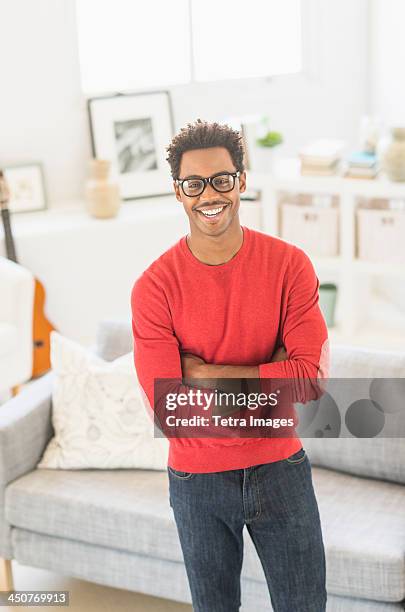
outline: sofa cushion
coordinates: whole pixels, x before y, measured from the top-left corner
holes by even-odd
[[[178,561],[183,559],[173,515],[168,501],[168,481],[166,473],[143,470],[110,470],[61,471],[44,469],[31,472],[9,484],[6,490],[5,515],[11,525],[27,530],[132,552],[157,558]],[[313,468],[313,477],[320,510],[327,560],[327,582],[329,592],[341,595],[387,601],[401,601],[405,596],[405,569],[404,565],[405,545],[405,487],[390,483],[380,482],[342,474],[319,468]],[[246,536],[246,543],[243,575],[254,580],[264,580],[264,574],[250,538]]]
[[[347,437],[335,438],[319,438],[313,437],[303,438],[303,443],[313,465],[330,468],[354,474],[396,482],[405,483],[405,445],[403,437],[389,437],[361,438],[352,437],[349,433],[343,433]],[[359,383],[359,388],[369,388],[369,381],[375,378],[398,378],[405,379],[405,352],[377,350],[346,345],[332,345],[330,351],[330,379],[353,378],[362,379]],[[339,406],[342,417],[345,412],[344,407]]]
[[[348,475],[320,468],[312,467],[314,486],[319,508],[326,555],[327,577],[327,592],[338,595],[394,602],[402,601],[405,595],[405,487],[396,484],[380,482]],[[245,575],[251,579],[260,580],[263,574],[257,555],[250,545],[250,537],[245,532]]]
[[[313,478],[315,491],[318,501],[326,550],[328,573],[328,588],[335,594],[395,602],[402,601],[405,597],[405,487],[401,485],[353,476],[323,469],[313,468]]]
[[[349,345],[331,343],[330,350],[330,378],[337,378],[401,378],[405,377],[405,351],[380,350]]]
[[[46,534],[75,539],[81,541],[157,557],[181,561],[182,557],[169,503],[167,473],[163,471],[121,469],[111,470],[66,470],[38,469],[16,480],[7,487],[5,505],[6,519],[13,525]]]
[[[302,442],[313,465],[332,469],[356,475],[386,480],[405,484],[405,440],[401,438],[303,438]]]

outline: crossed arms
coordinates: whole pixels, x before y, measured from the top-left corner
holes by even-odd
[[[319,306],[319,282],[311,262],[303,251],[294,247],[288,263],[283,288],[283,297],[280,309],[280,340],[282,345],[276,349],[269,361],[255,365],[233,365],[205,363],[199,355],[182,354],[175,334],[164,288],[157,277],[152,274],[144,275],[135,283],[131,296],[133,334],[134,338],[134,359],[139,381],[151,405],[154,405],[154,382],[156,378],[175,379],[181,382],[190,378],[197,378],[202,387],[222,379],[254,379],[268,384],[273,379],[286,379],[293,380],[296,388],[294,401],[305,402],[318,396],[319,390],[311,382],[328,377],[329,361],[329,349],[327,327]],[[315,395],[308,397],[308,390]]]

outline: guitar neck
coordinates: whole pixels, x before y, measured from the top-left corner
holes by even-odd
[[[8,258],[16,263],[17,263],[17,259],[16,252],[11,230],[9,209],[5,208],[1,208],[1,212],[5,236],[6,252]]]

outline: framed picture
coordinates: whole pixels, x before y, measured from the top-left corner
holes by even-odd
[[[16,213],[46,210],[47,206],[47,202],[44,177],[43,168],[41,162],[33,162],[31,163],[9,165],[2,168],[6,180],[10,191],[10,198],[8,206],[10,213]]]
[[[119,183],[121,195],[124,200],[167,194],[172,192],[172,182],[169,165],[166,160],[166,148],[173,137],[173,120],[169,93],[164,91],[147,93],[119,94],[88,99],[88,110],[92,144],[92,151],[95,158],[110,160],[112,174]]]

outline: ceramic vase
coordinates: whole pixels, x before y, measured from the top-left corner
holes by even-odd
[[[383,167],[389,178],[393,181],[398,181],[400,182],[405,181],[405,127],[392,128],[392,140],[385,152],[383,160]]]
[[[108,218],[115,217],[119,210],[121,203],[119,185],[109,177],[111,164],[109,160],[93,159],[89,163],[89,177],[86,183],[85,192],[86,207],[89,214],[97,218]]]

